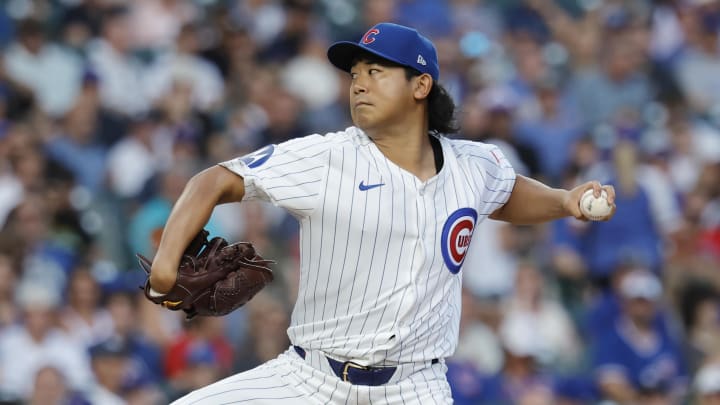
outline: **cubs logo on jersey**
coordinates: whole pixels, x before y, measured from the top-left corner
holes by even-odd
[[[254,152],[244,156],[239,159],[246,164],[250,168],[255,168],[261,165],[267,161],[274,152],[274,145],[270,144]]]
[[[451,273],[457,274],[460,270],[469,246],[477,219],[477,211],[471,208],[460,208],[452,213],[448,218],[444,224],[441,236],[441,249],[444,261],[447,267]]]

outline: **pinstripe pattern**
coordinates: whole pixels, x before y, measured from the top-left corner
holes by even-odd
[[[308,349],[322,350],[337,358],[353,359],[363,364],[393,364],[447,357],[454,351],[459,327],[461,273],[453,274],[448,271],[440,251],[442,229],[449,216],[458,209],[468,207],[475,209],[481,221],[506,201],[514,184],[515,174],[497,147],[473,142],[441,138],[445,163],[440,173],[424,183],[386,158],[362,131],[352,127],[342,132],[299,138],[276,146],[273,155],[263,164],[250,170],[239,158],[222,164],[245,178],[247,199],[264,199],[286,208],[301,221],[301,276],[298,298],[288,333],[292,342]],[[384,185],[363,191],[357,187],[361,183]]]
[[[422,405],[451,403],[450,389],[445,377],[446,367],[442,362],[412,373],[398,383],[375,387],[355,385],[343,382],[327,371],[311,367],[300,359],[291,349],[265,364],[254,369],[232,376],[191,393],[171,404],[174,405],[257,404],[413,404]]]
[[[288,333],[293,344],[312,350],[320,350],[338,359],[352,359],[360,364],[383,365],[418,362],[451,356],[457,343],[460,313],[461,263],[472,229],[507,201],[514,185],[515,173],[498,148],[475,142],[439,138],[444,156],[443,169],[425,183],[387,159],[367,136],[357,128],[351,127],[344,131],[295,139],[275,146],[271,156],[250,168],[241,157],[221,164],[244,178],[246,191],[245,200],[265,200],[287,209],[301,224],[301,272],[298,296]],[[422,399],[423,381],[414,381],[415,386],[402,388]],[[338,389],[338,381],[321,380],[324,387]],[[449,259],[458,260],[452,273]],[[364,189],[358,187],[361,183],[375,187]],[[313,398],[321,395],[322,390],[315,390]],[[451,243],[442,248],[444,239]]]

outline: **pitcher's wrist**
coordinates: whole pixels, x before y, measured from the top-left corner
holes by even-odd
[[[161,295],[165,295],[171,290],[175,283],[177,276],[176,272],[172,274],[168,275],[162,274],[159,272],[156,274],[154,270],[150,276],[149,280],[151,288],[151,290]]]

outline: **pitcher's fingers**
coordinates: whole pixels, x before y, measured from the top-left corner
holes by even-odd
[[[613,205],[614,204],[616,195],[615,191],[614,186],[610,185],[606,185],[602,187],[606,192],[608,197],[607,198],[608,204]]]

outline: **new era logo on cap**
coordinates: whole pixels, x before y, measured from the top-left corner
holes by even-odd
[[[363,51],[376,55],[382,58],[417,70],[430,75],[436,82],[439,78],[439,69],[436,49],[430,40],[419,33],[414,29],[396,24],[388,23],[380,23],[369,29],[357,43],[345,41],[335,43],[328,50],[328,57],[331,63],[340,69],[349,72],[353,61],[356,55]]]

